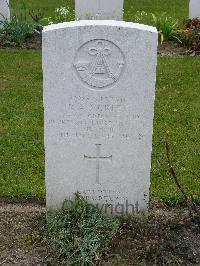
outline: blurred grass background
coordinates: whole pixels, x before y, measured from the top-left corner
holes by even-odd
[[[124,0],[124,20],[128,21],[132,21],[137,11],[141,12],[142,11],[149,13],[153,13],[157,16],[162,15],[160,14],[165,13],[169,16],[173,18],[178,19],[181,24],[188,16],[189,12],[189,0]],[[41,10],[45,18],[46,17],[50,17],[56,8],[63,6],[70,6],[74,8],[75,4],[74,5],[74,0],[10,0],[10,4],[12,13],[18,13],[22,11],[25,5],[27,10],[34,10],[36,11]],[[148,18],[144,20],[144,23],[149,23]]]

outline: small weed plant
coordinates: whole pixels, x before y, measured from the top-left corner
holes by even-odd
[[[24,2],[23,1],[19,3],[19,9],[20,11],[12,15],[10,19],[8,19],[4,18],[0,23],[0,44],[4,46],[22,46],[27,38],[30,37],[36,32],[40,33],[41,32],[43,27],[42,24],[43,14],[40,10],[30,11],[27,8]]]
[[[20,4],[21,10],[20,8],[21,11],[17,13],[12,15],[10,19],[5,19],[4,17],[4,20],[0,21],[0,44],[4,46],[8,45],[15,46],[22,46],[27,38],[32,36],[36,31],[41,33],[42,27],[41,22],[43,14],[40,10],[34,11],[28,11],[24,2],[23,1],[21,6]]]
[[[160,17],[159,15],[159,17],[154,14],[152,14],[153,26],[155,26],[157,29],[160,36],[160,42],[163,43],[163,41],[172,40],[174,40],[180,42],[180,41],[177,36],[177,31],[178,21],[176,21],[169,17],[168,18],[164,12]]]
[[[25,42],[26,38],[32,35],[35,28],[35,25],[33,21],[29,20],[28,20],[22,16],[15,15],[13,16],[12,16],[10,20],[7,19],[1,22],[0,37],[0,43],[3,45],[18,45],[20,46]]]
[[[68,202],[66,201],[61,211],[55,212],[49,212],[47,215],[47,231],[49,242],[59,261],[64,261],[68,265],[81,265],[85,266],[90,265],[99,265],[104,256],[106,256],[108,249],[108,245],[115,236],[118,231],[119,226],[119,222],[117,218],[104,216],[97,207],[89,205],[87,203],[81,196],[77,194],[74,202]]]
[[[175,40],[176,41],[180,42],[180,41],[177,34],[178,21],[173,19],[173,18],[167,16],[166,13],[161,14],[160,16],[156,16],[155,14],[151,13],[147,13],[143,11],[139,12],[139,10],[134,17],[134,21],[140,23],[144,23],[144,21],[151,21],[147,24],[149,24],[157,28],[160,38],[160,42],[163,43],[163,41]]]

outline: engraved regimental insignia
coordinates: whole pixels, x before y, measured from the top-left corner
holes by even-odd
[[[118,81],[123,71],[125,65],[125,61],[124,56],[122,52],[119,47],[118,47],[113,43],[109,41],[105,40],[93,40],[86,43],[80,47],[75,58],[74,65],[80,79],[92,88],[98,90],[103,89],[113,84]]]

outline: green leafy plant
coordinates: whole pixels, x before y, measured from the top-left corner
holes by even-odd
[[[162,44],[164,40],[175,40],[179,42],[180,42],[179,38],[177,36],[177,31],[178,21],[176,21],[169,17],[168,18],[164,12],[161,16],[157,16],[154,14],[152,14],[152,23],[157,29],[160,36],[160,40]]]
[[[0,33],[0,43],[2,43],[4,45],[12,44],[21,46],[25,41],[26,38],[32,35],[35,28],[35,25],[33,21],[25,19],[21,16],[15,15],[13,16],[12,16],[10,20],[7,19],[1,22],[0,21],[1,26]]]
[[[0,44],[3,45],[22,46],[26,39],[27,38],[33,35],[35,31],[40,32],[42,31],[43,25],[42,27],[42,22],[43,14],[39,9],[34,11],[29,11],[24,1],[20,1],[22,2],[19,2],[19,9],[16,13],[12,15],[10,19],[5,19],[4,17],[4,20],[0,21]]]
[[[74,202],[70,202],[66,201],[61,211],[55,212],[49,212],[47,216],[47,230],[49,242],[54,252],[58,255],[57,259],[67,261],[68,265],[98,265],[102,258],[107,252],[109,243],[116,234],[119,227],[119,222],[117,218],[103,216],[103,215],[97,207],[90,205],[78,194],[77,194]]]
[[[174,40],[180,42],[181,42],[179,38],[177,33],[178,21],[173,19],[173,18],[167,16],[166,13],[162,13],[160,16],[156,16],[156,15],[152,13],[148,13],[144,11],[137,11],[134,17],[133,18],[134,22],[140,23],[144,23],[150,25],[151,25],[157,28],[160,37],[160,41],[162,45],[163,41]]]

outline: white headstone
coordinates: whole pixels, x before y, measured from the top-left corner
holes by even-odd
[[[135,213],[139,210],[146,210],[149,199],[150,176],[152,141],[157,52],[157,30],[153,27],[131,23],[112,21],[78,21],[48,26],[43,29],[43,56],[44,90],[46,172],[46,200],[48,208],[57,209],[65,199],[73,199],[74,193],[79,192],[91,203],[100,204],[103,210],[108,213]]]
[[[123,4],[124,0],[75,0],[75,7],[76,19],[80,20],[81,19],[90,19],[105,20],[103,19],[123,20]]]
[[[189,12],[189,16],[191,19],[196,18],[198,18],[196,17],[200,18],[200,0],[190,0]]]
[[[6,19],[10,19],[10,13],[9,4],[9,0],[0,0],[0,21],[4,21]]]

